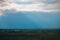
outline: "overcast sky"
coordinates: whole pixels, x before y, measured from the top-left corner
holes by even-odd
[[[6,10],[11,11],[20,12],[22,11],[31,12],[29,11],[33,12],[31,11],[40,12],[60,12],[60,0],[0,0],[0,16],[3,15],[4,15],[4,13]]]

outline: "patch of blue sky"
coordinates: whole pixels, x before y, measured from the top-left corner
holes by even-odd
[[[54,4],[59,2],[54,1],[56,2],[53,2],[47,1],[43,3],[48,4]]]
[[[58,3],[60,1],[58,0],[46,0],[42,2],[50,4]]]
[[[6,29],[40,29],[38,28],[43,29],[55,29],[60,28],[60,15],[59,17],[60,13],[52,13],[38,12],[19,12],[17,13],[12,15],[12,13],[10,14],[11,13],[7,14],[9,16],[4,16],[0,17],[0,28],[4,28],[3,29],[5,28]],[[1,18],[2,18],[2,19],[1,20]],[[3,27],[3,25],[4,25],[4,26]]]

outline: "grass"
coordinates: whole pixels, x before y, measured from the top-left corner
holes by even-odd
[[[54,31],[53,32],[51,31],[46,31],[48,32],[44,31],[46,32],[42,31],[35,31],[37,32],[33,31],[29,31],[25,32],[19,31],[0,31],[0,40],[60,40],[60,32],[55,31],[57,32]]]

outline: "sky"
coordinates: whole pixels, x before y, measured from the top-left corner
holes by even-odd
[[[60,0],[0,0],[0,29],[55,29],[60,28]]]

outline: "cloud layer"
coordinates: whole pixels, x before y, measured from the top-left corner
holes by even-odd
[[[14,11],[19,12],[23,11],[32,12],[32,11],[39,12],[60,12],[60,0],[0,0],[0,15],[3,15],[5,13],[3,12],[7,10],[10,11]],[[19,4],[21,3],[27,3],[25,4]],[[29,4],[27,4],[28,1]],[[29,3],[30,2],[32,3]]]

